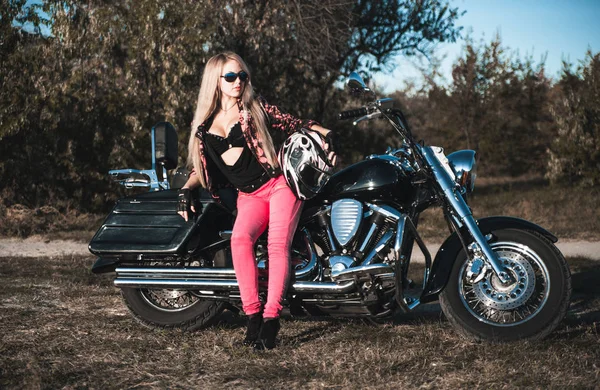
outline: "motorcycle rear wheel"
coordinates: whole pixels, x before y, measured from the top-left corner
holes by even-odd
[[[482,280],[472,284],[466,279],[469,263],[464,251],[460,252],[455,262],[447,285],[439,297],[442,310],[450,322],[462,336],[476,341],[509,342],[519,340],[533,340],[542,339],[555,329],[565,316],[569,304],[571,292],[571,280],[569,268],[563,256],[557,248],[544,237],[534,232],[510,229],[505,229],[492,232],[496,238],[490,245],[514,279],[514,283],[504,287],[490,270]]]
[[[221,302],[202,299],[196,296],[192,292],[183,290],[155,290],[132,288],[122,288],[121,293],[128,309],[137,321],[146,327],[162,329],[175,328],[191,331],[205,328],[212,325],[225,308],[225,304]]]

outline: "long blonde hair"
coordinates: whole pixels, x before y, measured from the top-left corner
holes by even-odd
[[[267,129],[267,121],[266,114],[260,103],[255,99],[252,84],[252,78],[248,66],[239,55],[232,52],[225,52],[211,57],[205,67],[203,74],[195,112],[192,123],[188,146],[188,153],[187,164],[188,168],[194,168],[202,187],[208,186],[205,180],[204,169],[201,163],[199,151],[199,140],[196,136],[197,128],[215,113],[221,98],[221,91],[219,86],[220,78],[225,63],[231,60],[236,60],[249,77],[245,83],[244,91],[241,97],[242,109],[249,112],[256,127],[259,139],[263,146],[265,155],[271,166],[275,167],[279,166],[276,156],[272,139]]]

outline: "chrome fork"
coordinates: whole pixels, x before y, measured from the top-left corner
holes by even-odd
[[[484,236],[479,229],[470,209],[461,194],[456,191],[456,184],[444,168],[431,147],[423,147],[422,152],[433,173],[451,206],[457,214],[459,219],[454,219],[461,224],[466,226],[482,253],[496,275],[503,284],[512,283],[512,277],[507,273],[498,257],[492,250]]]

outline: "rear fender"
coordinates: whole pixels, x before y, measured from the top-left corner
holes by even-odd
[[[428,280],[420,300],[423,304],[437,299],[437,297],[447,284],[449,275],[460,252],[463,250],[460,238],[455,232],[446,239],[438,251],[434,260]],[[500,216],[494,216],[477,220],[478,225],[482,233],[486,235],[496,230],[509,229],[517,229],[521,230],[532,231],[542,235],[553,243],[558,241],[557,237],[540,226],[526,220],[514,217]],[[468,238],[468,232],[461,233]]]

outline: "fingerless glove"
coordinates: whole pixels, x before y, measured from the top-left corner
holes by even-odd
[[[181,188],[178,192],[178,206],[177,211],[181,211],[188,212],[190,211],[191,203],[191,190],[188,188]]]
[[[325,142],[327,143],[328,147],[328,152],[333,152],[337,154],[339,147],[338,143],[338,139],[336,135],[333,131],[329,131],[325,137]]]

